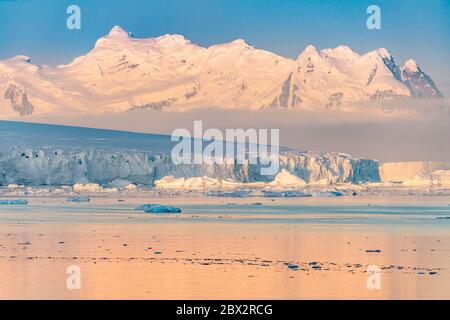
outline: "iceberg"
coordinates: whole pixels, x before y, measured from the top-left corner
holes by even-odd
[[[177,207],[164,205],[156,204],[144,204],[135,208],[135,210],[144,211],[148,213],[181,213],[181,209]]]
[[[140,211],[144,211],[149,210],[155,206],[158,206],[158,204],[145,204],[141,205],[135,208],[134,210]]]
[[[307,184],[306,183],[303,179],[292,174],[288,171],[285,169],[283,169],[278,173],[273,181],[268,183],[267,186],[277,188],[290,188],[303,187]]]
[[[28,203],[28,201],[23,199],[14,199],[12,200],[0,200],[0,205],[27,205]]]
[[[88,197],[71,197],[66,200],[69,202],[79,203],[90,202],[90,198]]]
[[[151,213],[181,213],[181,209],[177,207],[169,206],[157,205],[144,212]]]
[[[94,183],[80,184],[82,183],[77,183],[73,186],[73,190],[76,192],[95,192],[100,191],[104,188],[98,184]]]
[[[176,178],[173,176],[166,176],[161,179],[154,181],[156,187],[162,189],[169,189],[186,190],[207,189],[221,186],[221,181],[217,179],[207,177],[207,176],[187,178]]]

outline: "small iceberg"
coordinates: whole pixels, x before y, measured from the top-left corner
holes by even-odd
[[[102,186],[96,183],[87,183],[85,184],[81,183],[77,183],[73,185],[73,191],[76,192],[99,192],[103,190]]]
[[[0,205],[27,205],[28,203],[28,201],[23,199],[14,199],[12,200],[0,200]]]
[[[144,212],[151,213],[181,213],[181,209],[177,207],[160,205],[157,205],[148,210],[147,210]]]
[[[302,187],[306,186],[306,182],[304,180],[297,176],[291,173],[285,169],[282,169],[276,176],[272,182],[267,183],[267,186],[271,187],[280,188],[291,188]]]
[[[134,210],[143,211],[149,210],[155,206],[158,206],[158,204],[144,204],[142,205],[141,205],[135,208]]]
[[[90,200],[90,198],[88,197],[71,197],[66,200],[70,202],[80,203],[89,202]]]
[[[166,176],[161,179],[154,182],[156,187],[159,189],[164,189],[187,190],[198,190],[219,187],[221,186],[221,181],[217,179],[211,178],[205,175],[200,177],[182,178],[177,178],[173,176]]]
[[[136,207],[135,210],[137,210],[144,211],[148,213],[181,213],[181,209],[177,207],[164,205],[156,204],[146,204]]]

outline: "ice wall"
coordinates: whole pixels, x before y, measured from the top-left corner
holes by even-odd
[[[108,185],[118,180],[125,180],[136,184],[153,185],[154,180],[170,175],[187,178],[205,176],[218,179],[229,179],[241,182],[270,181],[274,179],[274,176],[261,176],[259,165],[238,164],[192,165],[173,165],[168,154],[162,153],[151,154],[137,151],[79,150],[64,150],[49,148],[38,148],[15,147],[0,152],[0,185],[16,184],[25,185],[72,185],[76,183],[97,183],[103,185]],[[280,170],[285,169],[308,183],[312,183],[326,180],[330,183],[347,183],[376,182],[380,181],[378,170],[378,162],[367,159],[357,159],[343,154],[317,154],[305,152],[290,152],[280,155]]]

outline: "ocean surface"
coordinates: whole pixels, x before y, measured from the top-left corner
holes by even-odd
[[[288,199],[252,198],[189,197],[167,196],[157,197],[95,196],[85,203],[68,202],[66,197],[28,197],[29,205],[0,205],[0,298],[137,299],[187,299],[191,298],[280,299],[367,299],[437,299],[450,298],[450,209],[448,197],[382,197],[296,198]],[[153,214],[137,211],[135,207],[145,203],[158,203],[182,208],[181,214]],[[78,290],[67,289],[67,268],[74,265],[79,266],[82,276],[82,287]],[[375,289],[367,285],[374,266],[380,270],[381,286]]]

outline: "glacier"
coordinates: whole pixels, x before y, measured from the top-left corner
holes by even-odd
[[[271,176],[261,175],[260,164],[219,164],[175,165],[170,158],[170,151],[173,144],[168,136],[122,132],[107,130],[0,121],[0,133],[3,138],[0,142],[0,186],[72,186],[75,192],[110,192],[122,189],[133,190],[138,185],[153,187],[157,181],[156,186],[162,182],[184,187],[213,186],[219,179],[222,185],[231,188],[242,183],[266,183],[273,187],[282,186],[300,187],[306,184],[324,185],[339,184],[356,184],[380,181],[378,162],[374,160],[354,157],[345,154],[333,153],[319,153],[280,148],[280,174]]]
[[[290,177],[284,180],[277,176],[264,176],[260,174],[260,166],[249,164],[212,164],[190,165],[186,164],[174,165],[167,154],[157,154],[135,151],[81,150],[64,150],[48,148],[34,148],[14,147],[5,151],[0,151],[0,184],[5,186],[13,184],[24,185],[73,185],[75,190],[84,191],[99,191],[103,188],[114,184],[119,180],[125,185],[132,184],[153,186],[154,182],[168,176],[181,179],[183,181],[172,181],[176,186],[180,185],[194,187],[199,184],[204,186],[213,185],[215,181],[206,179],[200,180],[194,178],[206,176],[215,179],[229,180],[243,183],[263,181],[269,182],[276,178],[272,183],[276,185],[282,185],[287,179],[286,186],[297,186],[321,181],[325,179],[331,184],[346,183],[379,182],[378,161],[367,159],[359,159],[339,154],[320,154],[305,152],[295,152],[291,151],[280,156],[280,167],[285,174],[291,173]]]
[[[15,122],[0,120],[0,194],[12,196],[24,196],[28,194],[60,194],[76,196],[80,194],[109,194],[113,192],[139,192],[150,189],[162,193],[199,191],[214,195],[268,196],[272,195],[287,196],[335,196],[340,193],[357,194],[375,191],[383,192],[404,189],[419,189],[431,192],[435,190],[450,190],[450,162],[427,161],[380,163],[376,160],[353,157],[347,154],[326,152],[310,152],[280,147],[280,171],[272,176],[260,175],[260,165],[245,164],[219,164],[175,165],[170,158],[170,152],[173,145],[169,136],[75,127]],[[36,188],[46,188],[47,192]]]

